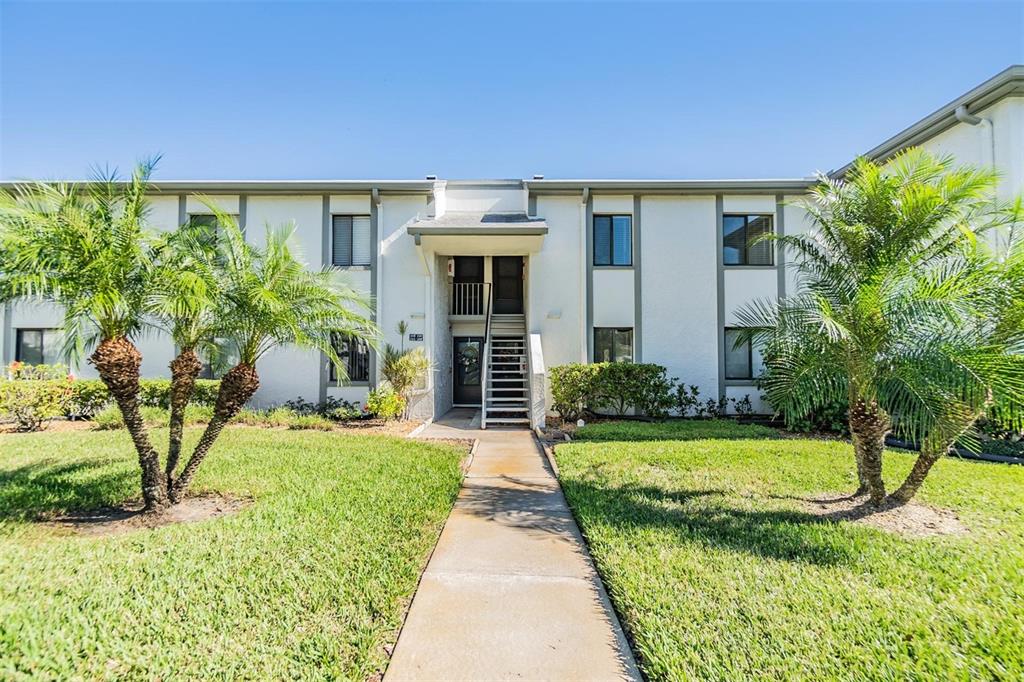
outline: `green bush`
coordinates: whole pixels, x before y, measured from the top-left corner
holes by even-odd
[[[403,413],[406,404],[405,399],[389,387],[382,387],[372,390],[369,394],[367,400],[367,408],[373,415],[386,421],[397,417]]]
[[[594,393],[595,380],[601,365],[573,363],[552,367],[549,372],[551,387],[553,408],[565,421],[575,421],[587,412],[590,400]]]
[[[54,379],[19,379],[0,379],[0,417],[14,421],[19,431],[37,431],[53,418],[63,415],[67,410],[72,393],[73,380],[69,378],[60,380]]]
[[[616,362],[618,363],[600,363],[594,388],[593,405],[598,409],[612,409],[617,416],[622,416],[631,408],[641,415],[660,419],[666,417],[670,408],[674,405],[673,389],[675,384],[674,380],[668,378],[666,368],[657,364]]]
[[[641,415],[662,419],[675,404],[674,389],[676,380],[668,378],[666,368],[655,363],[616,363],[570,364],[553,367],[550,372],[554,408],[564,419],[572,421],[587,413],[609,410],[620,416],[632,409]]]
[[[111,401],[107,388],[99,379],[78,380],[73,383],[73,394],[67,410],[67,415],[91,418],[103,410]],[[170,409],[170,379],[142,379],[140,383],[140,403],[144,406]],[[215,404],[220,384],[219,380],[207,380],[199,379],[189,403],[193,405],[211,406]]]
[[[72,395],[66,416],[74,416],[90,418],[102,411],[111,401],[109,393],[105,385],[98,379],[79,379],[74,382]]]

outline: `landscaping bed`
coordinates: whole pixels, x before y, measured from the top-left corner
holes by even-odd
[[[925,537],[904,533],[902,527],[865,524],[840,503],[823,516],[813,509],[856,487],[851,445],[838,441],[739,437],[707,439],[708,422],[677,427],[680,439],[639,441],[638,429],[663,430],[663,425],[600,425],[603,442],[580,441],[558,445],[555,452],[564,491],[649,679],[1024,679],[1024,623],[1020,608],[1024,585],[1024,468],[946,458],[937,463],[915,503],[956,526],[953,532]],[[886,477],[896,482],[911,468],[912,453],[886,453]]]
[[[112,533],[83,533],[55,521],[85,510],[115,509],[138,495],[138,462],[125,431],[0,434],[0,678],[239,679],[364,679],[380,675],[422,570],[458,492],[466,449],[387,437],[247,428],[226,430],[196,478],[193,495],[241,501],[216,519]],[[198,440],[200,429],[187,430],[186,448]],[[166,431],[154,432],[158,447],[165,447]]]

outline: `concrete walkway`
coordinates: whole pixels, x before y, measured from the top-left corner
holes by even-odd
[[[473,429],[473,410],[457,410],[419,435],[425,438],[480,438],[480,443],[456,503],[423,576],[385,676],[387,682],[403,680],[641,680],[635,662],[557,482],[530,430]]]

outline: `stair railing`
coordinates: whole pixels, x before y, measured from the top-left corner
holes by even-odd
[[[492,308],[492,287],[491,283],[486,283],[485,304],[484,316],[485,318],[485,330],[481,351],[482,356],[481,375],[481,429],[486,429],[487,415],[487,395],[489,383],[489,378],[490,332]]]

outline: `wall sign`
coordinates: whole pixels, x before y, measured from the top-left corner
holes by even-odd
[[[419,333],[410,333],[408,337],[410,341],[423,341],[423,334]]]

